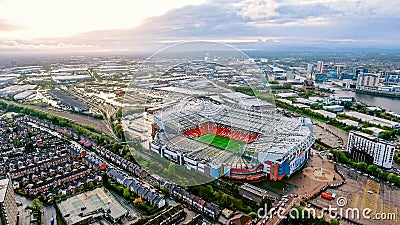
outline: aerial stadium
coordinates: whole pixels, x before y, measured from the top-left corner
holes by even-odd
[[[309,150],[314,141],[310,120],[302,117],[285,116],[269,104],[254,97],[235,92],[219,93],[219,102],[203,99],[191,98],[181,103],[154,113],[154,124],[152,128],[153,141],[149,145],[150,150],[171,161],[214,178],[224,177],[224,178],[242,181],[254,181],[262,179],[277,181],[290,176],[301,168],[307,161],[309,157]]]
[[[314,142],[311,121],[306,118],[281,111],[275,107],[274,100],[265,71],[261,69],[254,60],[242,52],[223,44],[212,42],[189,42],[175,45],[157,53],[144,61],[132,79],[131,93],[127,91],[125,100],[129,107],[125,107],[125,112],[122,121],[127,139],[140,145],[132,155],[144,166],[161,176],[160,167],[152,168],[153,164],[162,165],[166,169],[171,162],[178,164],[177,168],[183,169],[182,176],[191,182],[205,176],[194,177],[187,170],[196,171],[212,179],[221,178],[246,182],[266,179],[277,181],[291,176],[307,162],[310,148]],[[178,178],[172,181],[177,182],[184,179]]]

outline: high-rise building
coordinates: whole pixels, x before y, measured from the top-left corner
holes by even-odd
[[[351,158],[357,162],[365,162],[368,164],[374,164],[381,167],[388,169],[392,168],[395,149],[395,145],[387,141],[380,139],[376,137],[362,132],[356,131],[350,131],[349,135],[348,144],[346,150],[349,154]]]
[[[341,73],[341,67],[339,64],[337,67],[337,71],[336,72],[337,78],[339,78]]]
[[[324,69],[324,66],[323,61],[317,61],[317,69],[316,67],[317,72],[322,73]]]
[[[307,65],[307,75],[311,75],[313,73],[314,65],[310,63],[308,64]]]
[[[0,224],[3,225],[16,225],[17,223],[17,218],[18,210],[14,194],[13,186],[11,178],[7,177],[2,177],[4,178],[0,178]]]

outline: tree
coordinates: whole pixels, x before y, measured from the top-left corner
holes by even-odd
[[[340,225],[340,222],[337,220],[331,220],[330,223],[330,225]]]
[[[389,173],[387,176],[387,180],[394,183],[398,182],[399,178],[398,176],[392,173]]]
[[[352,105],[352,102],[345,102],[344,105],[344,109],[351,109]]]
[[[102,176],[102,179],[104,187],[109,188],[110,187],[109,178],[108,180],[108,176],[105,172]]]
[[[111,150],[112,152],[117,153],[122,147],[123,146],[119,143],[117,142],[112,146]]]
[[[129,199],[130,195],[130,191],[129,188],[124,188],[123,192],[123,196],[127,199]]]
[[[93,190],[95,186],[93,182],[90,182],[88,185],[88,190]]]
[[[253,212],[251,212],[247,215],[253,219],[257,218],[257,213]]]
[[[368,164],[364,162],[360,162],[356,164],[358,169],[361,171],[367,171]]]
[[[379,138],[386,139],[384,140],[389,140],[396,139],[396,135],[394,131],[388,130],[389,131],[384,131],[379,134]]]
[[[134,204],[142,204],[142,202],[143,202],[141,198],[137,198],[134,200]]]
[[[168,186],[164,186],[162,189],[162,190],[165,195],[168,195],[169,193],[169,191]]]
[[[31,211],[36,211],[36,212],[40,211],[43,207],[43,203],[37,198],[35,198],[35,200],[34,198],[30,207],[33,210]]]
[[[26,143],[24,150],[25,153],[30,153],[34,151],[34,147],[32,143],[31,142],[27,142],[29,143]]]
[[[381,176],[384,171],[380,168],[377,168],[376,170],[376,174],[378,177],[382,177]]]
[[[367,168],[367,170],[370,174],[375,175],[377,171],[378,167],[379,166],[373,165],[369,165]]]
[[[174,163],[170,163],[167,170],[168,175],[171,177],[174,175],[175,175],[176,171],[176,164]]]

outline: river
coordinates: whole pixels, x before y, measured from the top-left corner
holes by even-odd
[[[382,108],[387,110],[388,111],[392,111],[396,113],[400,114],[400,99],[384,97],[377,96],[365,94],[358,93],[350,91],[346,91],[338,89],[335,89],[335,93],[336,95],[345,96],[350,96],[355,97],[356,100],[370,106],[374,106]]]

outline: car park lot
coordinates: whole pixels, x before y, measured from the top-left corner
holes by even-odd
[[[388,183],[380,182],[377,178],[360,173],[360,172],[346,166],[338,165],[337,167],[339,171],[342,171],[346,179],[346,184],[335,189],[328,189],[327,192],[334,193],[337,195],[336,199],[330,200],[324,199],[320,197],[312,200],[312,204],[325,208],[328,208],[329,206],[343,210],[342,216],[351,219],[362,224],[398,224],[399,220],[398,215],[400,203],[400,189]],[[363,210],[367,208],[371,210],[370,215],[372,219],[364,218]],[[338,203],[338,198],[344,198],[347,200],[346,204],[342,208]],[[350,212],[351,209],[358,209],[360,217],[359,219]]]

